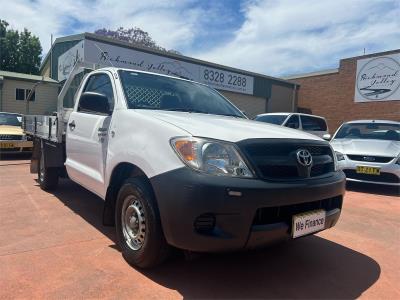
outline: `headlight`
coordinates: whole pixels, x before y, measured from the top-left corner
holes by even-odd
[[[235,145],[228,143],[198,138],[186,137],[188,138],[175,138],[170,141],[173,148],[184,163],[193,169],[209,174],[214,175],[249,178],[253,177],[253,173],[242,158],[237,150]]]
[[[396,164],[400,165],[400,154],[396,162]]]
[[[335,151],[336,156],[337,160],[338,161],[345,160],[345,158],[344,154],[340,153],[342,152]]]
[[[340,152],[334,150],[331,145],[330,145],[332,153],[334,154],[334,167],[335,171],[338,171],[340,169],[338,163],[339,161],[344,160],[345,160],[344,154],[343,154]]]

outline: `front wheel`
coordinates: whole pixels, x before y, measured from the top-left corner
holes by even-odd
[[[38,181],[41,188],[41,189],[46,190],[46,191],[55,189],[57,187],[58,183],[59,176],[57,168],[50,168],[45,166],[45,152],[43,147],[41,147],[41,154],[39,160],[38,177]]]
[[[151,188],[145,181],[137,178],[129,178],[123,184],[118,194],[115,213],[117,241],[122,251],[123,256],[128,263],[134,266],[145,268],[152,267],[161,263],[168,257],[170,247],[167,243],[163,234],[159,213]]]

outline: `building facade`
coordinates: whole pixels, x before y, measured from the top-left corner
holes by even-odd
[[[382,119],[400,121],[400,49],[392,51],[377,53],[344,59],[340,60],[339,68],[300,75],[296,75],[285,78],[300,85],[298,93],[298,111],[324,116],[327,120],[331,134],[345,121],[361,119]]]
[[[48,77],[4,71],[0,71],[0,111],[5,112],[11,112],[25,114],[50,114],[56,110],[57,106],[57,99],[59,88],[58,82]],[[31,93],[29,102],[27,99],[31,90],[36,91]]]
[[[172,53],[159,51],[104,37],[89,33],[84,33],[56,39],[51,49],[45,58],[41,68],[41,74],[63,83],[77,61],[83,61],[87,63],[93,63],[96,67],[109,66],[142,70],[184,78],[207,84],[213,87],[230,100],[250,117],[254,117],[258,114],[266,112],[296,111],[296,84],[285,80],[216,64]]]

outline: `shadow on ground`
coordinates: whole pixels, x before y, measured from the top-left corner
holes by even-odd
[[[102,223],[103,206],[104,202],[101,198],[90,192],[72,181],[68,179],[60,179],[59,184],[56,190],[49,192],[54,195],[69,208],[74,212],[80,216],[90,224],[101,232],[114,242],[116,241],[114,227],[104,226]]]
[[[170,261],[156,269],[142,272],[148,277],[159,284],[176,290],[186,298],[301,298],[305,299],[314,298],[357,298],[375,282],[377,281],[380,275],[380,267],[373,259],[350,249],[316,236],[311,236],[291,243],[287,243],[261,250],[249,252],[212,255],[204,255],[195,261],[187,262],[180,260]]]
[[[400,197],[400,187],[395,186],[383,185],[365,183],[357,182],[347,182],[346,185],[346,189],[350,191],[380,195],[391,196],[395,196]]]
[[[5,161],[11,164],[15,161],[16,162],[18,161],[19,164],[26,163],[30,162],[31,157],[31,153],[2,153],[0,150],[0,161]]]
[[[357,298],[366,290],[377,281],[380,275],[380,267],[376,261],[363,254],[338,244],[317,236],[312,236],[257,251],[238,253],[212,254],[205,254],[192,261],[186,261],[181,255],[152,270],[138,270],[153,281],[170,289],[176,290],[185,298]],[[101,220],[103,205],[103,200],[68,180],[62,180],[60,186],[54,194],[67,206],[108,237],[115,242],[114,228],[103,226]],[[119,249],[113,245],[111,247]]]

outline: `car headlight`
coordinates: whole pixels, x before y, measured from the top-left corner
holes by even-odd
[[[340,169],[339,166],[338,162],[342,160],[345,160],[345,155],[340,152],[334,150],[332,146],[330,146],[331,148],[332,153],[334,157],[334,170],[337,171]]]
[[[397,159],[396,164],[400,165],[400,154]]]
[[[179,137],[171,140],[171,145],[182,161],[188,166],[198,171],[213,175],[227,176],[234,177],[251,178],[254,176],[252,171],[247,165],[239,153],[234,144],[200,138],[186,137]]]
[[[337,160],[338,161],[345,160],[345,157],[343,153],[336,151],[335,152]]]

